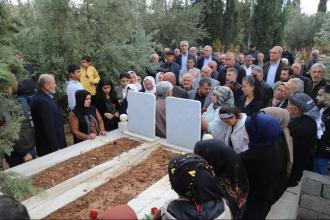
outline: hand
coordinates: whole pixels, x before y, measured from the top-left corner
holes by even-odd
[[[116,117],[119,117],[120,116],[119,112],[117,112],[113,115]]]
[[[100,131],[100,135],[103,136],[107,135],[108,132],[106,131]]]
[[[29,161],[33,159],[31,155],[28,153],[23,157],[24,162],[25,162]]]
[[[104,115],[107,119],[111,120],[114,116],[113,114],[109,113],[104,113]]]
[[[91,133],[88,135],[88,139],[93,140],[91,139],[95,139],[97,135],[95,133]]]

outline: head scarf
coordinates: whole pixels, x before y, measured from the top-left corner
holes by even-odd
[[[217,86],[216,88],[215,86],[210,94],[215,96],[217,100],[216,103],[213,104],[213,108],[215,109],[219,108],[219,107],[224,105],[233,106],[234,104],[234,96],[232,91],[229,87],[223,86]]]
[[[148,76],[146,77],[145,77],[143,81],[143,85],[145,90],[145,93],[149,93],[154,94],[156,93],[156,86],[155,79],[153,77],[149,76]],[[152,82],[153,88],[152,90],[147,90],[145,87],[145,81],[148,80]]]
[[[125,99],[127,97],[128,93],[128,91],[138,92],[138,88],[133,84],[130,84],[126,85],[126,86],[123,92],[123,98]]]
[[[325,126],[321,118],[321,114],[314,102],[312,98],[306,94],[301,92],[296,92],[290,96],[289,95],[289,99],[290,103],[296,106],[300,109],[302,110],[303,114],[311,118],[316,122],[317,126],[317,136],[319,140],[323,134],[325,130]]]
[[[278,137],[279,137],[282,131],[280,123],[278,119],[273,116],[265,114],[255,114],[251,116],[248,116],[245,123],[245,127],[249,137],[249,141],[250,141],[248,145],[250,149],[255,148],[265,147],[269,147],[273,146],[273,141]]]
[[[289,131],[288,127],[287,127],[290,120],[290,116],[288,111],[285,109],[284,109],[277,107],[268,107],[260,110],[260,111],[270,115],[271,115],[277,118],[280,122],[281,127],[283,131],[287,145],[288,155],[289,155],[287,163],[287,172],[288,176],[290,174],[293,162],[293,141]]]
[[[222,188],[216,183],[213,168],[201,157],[191,153],[181,155],[177,155],[169,161],[168,172],[170,181],[172,188],[178,195],[188,199],[197,204],[200,204],[209,201],[222,199],[224,193]]]
[[[244,213],[246,200],[248,195],[249,185],[243,162],[233,149],[223,143],[222,141],[214,139],[204,141],[200,142],[197,142],[194,149],[194,153],[203,157],[214,169],[215,174],[219,183],[225,190],[225,195],[234,218],[235,219],[240,219]]]
[[[87,96],[92,94],[85,90],[77,90],[75,94],[76,104],[73,110],[76,116],[81,115],[85,115],[91,113],[92,108],[93,109],[92,105],[89,107],[85,107],[84,104]]]

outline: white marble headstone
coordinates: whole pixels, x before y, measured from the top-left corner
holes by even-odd
[[[166,140],[168,144],[172,144],[177,146],[182,147],[191,151],[194,149],[195,143],[201,139],[201,102],[193,100],[183,99],[172,97],[167,97],[166,100],[166,134],[167,138]]]
[[[150,138],[155,138],[156,109],[156,99],[154,95],[150,94],[143,93],[137,92],[129,92],[127,99],[128,101],[128,110],[127,108],[128,119],[127,130],[132,133],[144,136]]]

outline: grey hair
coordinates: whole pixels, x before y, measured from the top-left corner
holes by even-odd
[[[320,63],[316,63],[311,66],[311,70],[313,70],[315,68],[321,68],[321,69],[324,75],[326,72],[326,68],[324,64]]]
[[[159,82],[156,86],[156,92],[158,96],[162,96],[163,97],[167,95],[165,94],[173,89],[173,85],[170,82],[166,81],[163,81]]]
[[[286,84],[280,81],[278,81],[274,83],[274,91],[276,91],[278,89],[280,85],[284,85]]]
[[[259,66],[255,66],[251,69],[253,70],[260,73],[263,73],[263,69]]]
[[[50,74],[41,74],[38,79],[37,86],[37,87],[39,90],[43,89],[44,85],[50,81],[51,79],[55,78],[54,75]]]
[[[189,48],[189,44],[188,41],[184,40],[180,42],[180,47],[181,45],[181,44],[186,43],[188,46]]]
[[[295,90],[292,92],[304,92],[304,83],[301,79],[297,78],[293,78],[289,80],[289,82],[294,84],[295,86]]]
[[[190,73],[185,73],[182,78],[188,77],[188,76],[192,78],[193,79],[194,78],[192,74]],[[194,71],[194,70],[193,69],[193,71]]]
[[[212,51],[213,50],[211,46],[207,45],[203,47],[205,48],[204,49],[208,48],[209,49]]]
[[[274,49],[280,52],[281,55],[283,52],[283,48],[280,46],[275,46],[271,49]]]

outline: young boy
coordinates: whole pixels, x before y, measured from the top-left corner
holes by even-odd
[[[91,93],[91,94],[93,97],[96,93],[96,86],[98,83],[100,79],[100,77],[95,67],[91,66],[91,58],[88,56],[83,56],[80,61],[82,67],[81,70],[80,81],[85,90],[86,90]]]
[[[115,88],[116,94],[119,102],[120,104],[123,100],[123,90],[125,89],[126,85],[128,85],[129,84],[130,76],[128,73],[124,72],[119,75],[120,83],[120,85],[116,87]]]
[[[67,68],[67,71],[70,79],[67,83],[66,92],[68,100],[68,105],[71,112],[75,106],[76,102],[75,97],[75,92],[78,90],[82,90],[84,89],[82,85],[79,81],[81,74],[80,66],[76,64],[69,64]]]

